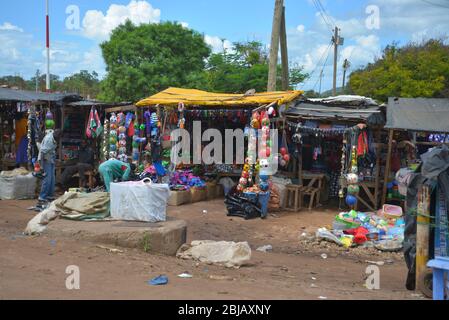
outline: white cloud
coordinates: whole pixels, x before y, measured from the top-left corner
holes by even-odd
[[[181,26],[186,29],[189,28],[189,23],[185,22],[180,22]]]
[[[8,22],[4,22],[3,25],[0,25],[0,30],[5,31],[14,31],[23,32],[23,29],[20,28]]]
[[[153,8],[153,7],[149,2],[132,0],[128,5],[122,5],[112,4],[104,15],[103,12],[96,10],[90,10],[86,12],[83,21],[83,33],[86,37],[100,41],[107,40],[114,29],[121,24],[122,24],[129,20],[135,24],[138,25],[146,23],[159,23],[161,14],[160,9]]]
[[[211,46],[213,52],[215,53],[219,52],[223,52],[223,48],[226,50],[231,50],[233,46],[232,47],[232,43],[228,40],[222,40],[220,37],[216,36],[205,35],[204,39],[206,43],[210,46]]]
[[[302,25],[298,25],[297,27],[297,31],[302,33],[303,32],[305,31],[305,26],[301,24]]]

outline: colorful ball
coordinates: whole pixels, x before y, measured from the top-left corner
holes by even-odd
[[[45,121],[45,125],[47,129],[54,129],[55,125],[55,124],[54,120],[50,119],[48,119]]]
[[[283,146],[280,150],[281,155],[284,156],[288,153],[287,149],[284,147]]]
[[[260,124],[259,120],[255,119],[254,118],[251,122],[251,126],[256,129],[259,129],[260,128]]]
[[[287,162],[291,161],[290,160],[290,155],[289,154],[285,154],[283,157],[283,159]]]
[[[351,195],[347,195],[346,200],[346,204],[351,207],[356,205],[357,203],[357,198],[355,196]]]
[[[351,195],[355,195],[359,193],[360,191],[360,187],[357,185],[349,185],[348,188],[348,193]]]

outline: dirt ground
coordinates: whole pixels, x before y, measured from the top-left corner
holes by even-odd
[[[188,240],[206,240],[248,241],[253,251],[250,265],[237,269],[199,264],[171,257],[147,254],[137,249],[120,249],[124,253],[113,253],[92,243],[65,238],[50,238],[46,236],[26,237],[22,235],[25,226],[35,213],[26,209],[35,201],[0,201],[0,299],[193,299],[197,300],[212,299],[231,300],[248,299],[330,299],[423,299],[422,295],[405,290],[406,267],[401,253],[382,253],[372,249],[343,249],[328,243],[314,244],[300,240],[303,233],[313,234],[317,228],[331,224],[336,210],[306,211],[299,213],[277,213],[266,220],[246,220],[226,217],[223,199],[178,207],[169,207],[167,215],[188,221]],[[385,262],[380,268],[380,290],[368,290],[365,286],[367,260]],[[80,290],[66,290],[66,268],[70,265],[80,266]],[[156,287],[148,285],[146,281],[163,274],[169,277],[168,285]],[[270,244],[274,251],[266,253],[256,251],[257,247]],[[192,274],[193,278],[183,279],[176,276],[184,272]],[[325,260],[322,256],[323,252],[328,256]]]

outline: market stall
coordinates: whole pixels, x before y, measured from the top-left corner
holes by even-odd
[[[0,156],[2,163],[2,169],[6,170],[21,166],[26,166],[32,163],[37,157],[37,147],[36,143],[42,139],[45,129],[46,116],[51,114],[52,119],[56,128],[63,128],[63,109],[68,103],[83,100],[80,96],[72,94],[46,93],[0,88],[0,126],[1,144]]]
[[[309,187],[310,192],[319,189],[317,203],[331,199],[340,199],[340,206],[344,197],[351,205],[357,204],[356,208],[362,206],[369,210],[374,211],[379,208],[380,193],[382,186],[382,177],[385,164],[383,162],[386,145],[383,143],[386,139],[383,127],[385,123],[384,108],[378,105],[372,99],[356,96],[341,96],[327,99],[314,99],[298,101],[287,111],[287,115],[290,136],[294,142],[290,145],[292,154],[298,159],[298,166],[293,169],[298,179],[298,184]],[[356,174],[354,186],[349,187],[347,174]]]
[[[222,160],[209,163],[203,159],[198,159],[193,155],[202,153],[211,141],[191,141],[187,156],[183,162],[172,165],[173,155],[170,154],[172,145],[170,141],[170,133],[176,129],[184,129],[193,137],[197,136],[202,137],[207,129],[212,128],[220,133],[222,137],[226,137],[226,130],[234,130],[239,129],[245,133],[245,139],[250,140],[250,129],[262,129],[262,126],[254,127],[255,121],[260,125],[263,120],[267,128],[275,125],[278,107],[295,100],[303,93],[298,91],[262,93],[232,94],[212,93],[197,90],[170,88],[164,91],[137,103],[148,115],[156,113],[157,119],[161,122],[160,131],[163,158],[165,167],[169,171],[171,189],[177,194],[183,193],[187,194],[190,188],[192,201],[211,199],[215,195],[229,192],[232,186],[238,185],[242,192],[244,188],[252,186],[257,183],[249,183],[249,170],[243,170],[250,167],[254,170],[257,156],[253,157],[254,164],[246,166],[245,157],[248,150],[233,150],[231,161],[226,151],[224,141],[221,145]],[[177,198],[183,198],[185,202],[189,201],[187,196],[177,195]],[[215,186],[217,182],[222,182],[223,188]],[[179,204],[184,201],[174,201]],[[240,182],[245,182],[244,187]]]
[[[387,107],[387,122],[386,127],[389,131],[387,165],[385,176],[386,184],[383,191],[384,202],[391,203],[399,202],[405,209],[406,224],[404,246],[405,257],[409,270],[406,287],[412,290],[416,288],[431,297],[431,290],[427,284],[431,283],[432,273],[426,266],[429,259],[440,257],[447,257],[449,253],[447,249],[449,244],[448,231],[448,209],[449,205],[447,180],[448,174],[449,116],[449,99],[405,98],[390,98]]]

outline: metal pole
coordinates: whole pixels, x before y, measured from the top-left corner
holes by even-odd
[[[337,63],[338,55],[339,35],[339,31],[338,27],[335,27],[334,38],[333,36],[334,50],[334,65],[333,84],[333,96],[336,96],[337,94]]]
[[[321,97],[322,86],[323,70],[320,71],[320,75],[319,90],[319,94]]]
[[[46,85],[46,91],[50,91],[51,88],[50,83],[50,32],[49,27],[50,29],[49,9],[49,0],[46,0],[46,41],[47,61],[47,66]]]
[[[348,59],[345,59],[343,66],[344,73],[343,74],[343,82],[342,86],[343,90],[345,90],[346,82],[346,75],[347,71],[350,67],[350,61],[349,63]]]

